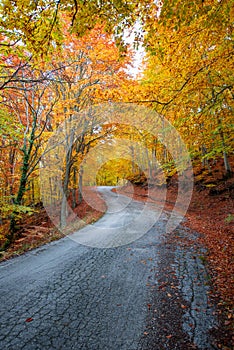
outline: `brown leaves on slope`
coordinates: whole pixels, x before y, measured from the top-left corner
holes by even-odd
[[[71,233],[87,224],[90,224],[96,221],[102,216],[105,211],[105,203],[93,188],[89,188],[89,190],[84,189],[86,193],[85,195],[86,201],[84,199],[73,211],[75,215],[71,215],[68,219],[68,227],[62,233],[54,226],[43,207],[37,208],[39,210],[31,216],[25,216],[19,224],[19,229],[17,233],[17,238],[7,251],[0,252],[0,261],[19,255],[27,251],[42,245],[61,238],[67,234]]]
[[[234,293],[233,283],[234,269],[233,259],[234,243],[233,215],[234,211],[233,205],[234,191],[234,178],[224,181],[220,177],[220,169],[215,169],[212,181],[215,187],[210,187],[207,183],[207,174],[205,177],[206,184],[201,186],[201,182],[196,181],[196,173],[195,176],[195,185],[191,202],[186,215],[187,221],[183,224],[200,233],[201,233],[200,240],[206,246],[208,250],[207,258],[210,272],[216,292],[221,304],[225,305],[227,310],[231,309],[234,305],[233,297]],[[126,187],[122,189],[118,189],[118,192],[130,196],[135,199],[143,201],[154,202],[163,205],[163,194],[160,199],[160,188],[155,189],[156,196],[147,197],[147,188],[144,187],[134,186],[134,194],[131,188]],[[169,211],[173,209],[177,196],[177,190],[176,181],[172,178],[168,187],[166,201],[163,208]],[[215,188],[219,189],[215,193]]]

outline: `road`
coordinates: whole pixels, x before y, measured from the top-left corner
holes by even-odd
[[[42,350],[60,349],[67,350],[110,350],[215,349],[209,332],[216,324],[212,308],[207,301],[206,271],[194,249],[188,248],[166,241],[164,235],[168,214],[159,208],[150,209],[142,203],[130,200],[125,196],[114,194],[108,187],[100,190],[109,210],[98,222],[56,242],[51,243],[20,256],[0,264],[1,289],[0,294],[1,316],[0,349],[15,350],[19,349]],[[183,237],[190,233],[180,226],[177,231]],[[148,219],[149,227],[143,222]]]

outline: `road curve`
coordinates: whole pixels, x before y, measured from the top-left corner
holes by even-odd
[[[70,236],[70,238],[83,245],[87,245],[92,247],[107,248],[117,247],[131,243],[144,235],[158,220],[162,212],[162,207],[158,206],[152,209],[152,203],[144,203],[133,200],[126,196],[117,194],[111,191],[112,187],[104,186],[100,186],[98,189],[99,193],[106,202],[107,210],[104,216],[97,222],[92,225],[89,225]]]
[[[160,216],[145,209],[144,204],[112,193],[107,187],[100,190],[108,206],[108,210],[101,220],[91,227],[87,227],[72,235],[34,250],[23,255],[0,264],[0,277],[1,285],[0,298],[1,316],[0,349],[15,350],[20,349],[29,350],[49,350],[53,349],[72,350],[114,350],[211,349],[207,333],[212,324],[211,313],[206,301],[207,289],[197,289],[187,283],[182,275],[179,266],[185,267],[187,261],[192,280],[197,280],[200,286],[203,282],[203,268],[197,260],[193,259],[179,251],[172,250],[173,259],[164,261],[164,268],[169,263],[175,270],[173,276],[177,276],[176,294],[170,291],[171,300],[176,299],[176,303],[196,307],[196,293],[199,294],[199,303],[205,302],[205,315],[195,316],[197,336],[192,336],[186,329],[186,323],[182,318],[186,317],[186,309],[184,315],[176,314],[173,306],[165,319],[163,319],[164,307],[161,301],[157,308],[158,313],[152,309],[164,289],[162,282],[166,277],[161,271],[163,256],[163,237],[168,213],[162,213],[158,221],[154,219]],[[152,219],[151,228],[143,234],[138,233],[146,228],[144,222],[134,237],[134,230],[126,229],[125,233],[129,233],[129,241],[124,234],[124,227],[131,227],[133,219],[140,216],[143,210],[145,218]],[[174,327],[178,339],[171,342],[171,334],[163,332],[174,317],[178,319]],[[149,322],[151,329],[157,329],[158,335],[149,331]],[[191,301],[189,292],[188,287],[194,289]],[[145,340],[149,334],[149,341]]]

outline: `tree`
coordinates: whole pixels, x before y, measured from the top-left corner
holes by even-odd
[[[222,1],[218,2],[210,1],[202,2],[198,1],[192,2],[179,0],[174,2],[164,1],[160,14],[154,12],[146,25],[146,33],[145,42],[148,52],[147,68],[141,85],[138,89],[141,94],[138,101],[147,103],[171,121],[183,135],[194,158],[198,157],[200,161],[205,160],[223,155],[226,174],[230,176],[231,170],[227,155],[232,151],[233,143],[231,136],[232,131],[231,120],[233,112],[233,12],[233,1]]]
[[[2,159],[7,158],[10,164],[10,178],[8,169],[2,171],[6,180],[3,186],[2,199],[5,209],[6,216],[11,216],[9,244],[14,238],[16,223],[20,211],[30,211],[28,207],[22,205],[26,203],[30,204],[30,198],[35,202],[35,186],[38,182],[38,165],[44,155],[47,141],[53,131],[64,121],[67,126],[64,146],[66,155],[65,162],[61,167],[59,175],[54,172],[48,176],[48,186],[50,198],[54,205],[58,202],[61,190],[58,186],[52,186],[52,176],[63,176],[63,194],[61,214],[61,226],[65,226],[66,216],[66,202],[68,198],[71,184],[73,193],[73,206],[77,205],[75,191],[79,182],[79,202],[82,198],[82,169],[80,165],[85,155],[96,139],[103,137],[103,132],[96,133],[95,129],[99,124],[99,120],[91,111],[86,117],[78,120],[77,116],[81,110],[91,107],[97,101],[104,91],[117,86],[120,80],[125,74],[123,70],[128,61],[128,57],[120,59],[118,50],[111,36],[105,33],[102,26],[97,27],[87,36],[80,38],[68,32],[68,18],[63,14],[60,21],[62,30],[66,38],[62,46],[63,50],[62,56],[60,47],[55,47],[50,62],[44,62],[28,53],[28,48],[22,48],[21,42],[14,42],[15,54],[11,48],[7,53],[5,43],[2,57],[1,96],[2,107],[1,112],[2,136]],[[76,133],[69,129],[69,125],[76,120]],[[9,142],[4,141],[8,134]],[[71,173],[74,178],[71,182]],[[31,186],[32,193],[28,191]]]
[[[37,169],[42,151],[43,143],[43,133],[50,128],[50,121],[51,113],[56,102],[56,98],[49,90],[51,82],[45,81],[38,83],[34,83],[37,79],[37,72],[32,70],[27,67],[21,73],[24,78],[28,80],[31,79],[31,84],[27,83],[21,80],[14,84],[14,89],[5,90],[2,99],[7,118],[9,118],[9,115],[13,117],[13,128],[17,127],[15,132],[8,132],[10,138],[6,149],[9,153],[10,171],[10,176],[8,177],[10,184],[9,191],[6,195],[10,200],[12,206],[10,232],[9,239],[9,243],[13,240],[15,231],[16,219],[21,210],[27,210],[23,207],[23,198],[25,194],[29,180],[32,175]],[[7,128],[2,132],[2,146],[4,147]],[[18,134],[20,130],[22,136]],[[4,123],[4,117],[1,121]]]
[[[63,180],[61,186],[61,195],[60,226],[65,228],[68,213],[67,204],[70,193],[70,186],[72,185],[72,196],[73,200],[72,207],[77,206],[75,193],[78,188],[79,197],[79,203],[82,199],[82,162],[85,156],[98,139],[102,138],[106,135],[106,131],[100,127],[103,119],[99,114],[97,115],[92,107],[97,102],[104,91],[118,86],[122,77],[126,76],[123,69],[128,62],[128,58],[119,59],[119,52],[111,36],[105,33],[102,26],[97,26],[87,35],[83,38],[77,38],[74,34],[70,34],[67,30],[68,21],[66,16],[63,16],[63,32],[66,33],[66,40],[63,44],[64,51],[63,58],[54,54],[51,64],[54,70],[53,75],[57,82],[57,95],[59,100],[54,111],[55,116],[53,121],[53,125],[63,123],[61,134],[61,138],[64,144],[60,144],[56,153],[60,155],[65,154],[64,161],[60,166],[62,173]],[[52,176],[48,175],[48,180]],[[54,174],[53,170],[50,174]]]

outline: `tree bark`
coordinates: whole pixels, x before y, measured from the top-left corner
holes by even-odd
[[[225,169],[225,176],[228,178],[232,176],[232,170],[229,162],[227,153],[225,149],[226,149],[226,145],[225,138],[223,130],[222,122],[221,122],[220,118],[218,118],[219,132],[222,144],[223,150],[224,167]]]
[[[66,226],[67,212],[67,207],[68,189],[70,174],[72,163],[72,159],[71,161],[72,155],[72,148],[74,141],[74,131],[71,131],[66,137],[66,149],[67,153],[66,154],[65,173],[63,185],[62,194],[62,200],[60,212],[60,227],[63,228]]]
[[[80,166],[79,176],[78,189],[78,203],[80,204],[82,202],[83,196],[82,191],[83,193],[83,168],[84,167]]]
[[[77,170],[75,166],[73,169],[73,181],[72,196],[72,206],[73,210],[77,205],[76,196],[76,192],[77,176]]]

